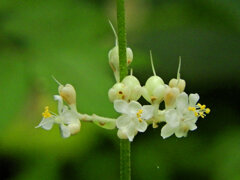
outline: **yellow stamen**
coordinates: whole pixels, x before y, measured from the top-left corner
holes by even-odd
[[[52,116],[51,115],[49,111],[49,107],[47,106],[46,105],[45,110],[42,114],[42,115],[44,118],[48,118]]]
[[[203,119],[205,117],[203,112],[200,112],[199,114]]]
[[[209,114],[210,113],[210,109],[208,108],[206,108],[206,113]]]
[[[188,110],[191,111],[196,111],[196,108],[194,107],[188,107]]]
[[[198,117],[202,117],[203,119],[206,115],[207,114],[211,113],[210,112],[210,109],[205,107],[207,106],[205,105],[201,105],[199,102],[196,107],[188,107],[189,112],[190,111],[193,111],[195,116]]]
[[[141,117],[143,110],[141,109],[136,113],[138,114],[136,114],[139,121],[140,122],[144,121],[142,120]]]
[[[194,114],[197,118],[198,116],[198,114],[195,110]]]
[[[138,118],[142,116],[141,115],[143,111],[141,108],[137,113],[137,116]]]
[[[200,107],[201,110],[205,110],[206,106],[207,105],[203,105]]]

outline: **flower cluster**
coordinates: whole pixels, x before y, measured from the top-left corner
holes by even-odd
[[[114,103],[114,107],[116,111],[123,114],[117,118],[116,123],[119,138],[125,139],[128,138],[131,142],[137,133],[146,131],[148,125],[151,124],[153,128],[157,128],[161,122],[165,123],[161,130],[161,137],[166,138],[174,134],[179,138],[182,137],[186,137],[189,131],[193,131],[197,128],[196,123],[199,117],[204,118],[206,114],[210,113],[210,109],[205,106],[198,103],[199,98],[199,94],[191,94],[188,96],[184,91],[186,84],[185,80],[180,78],[180,69],[181,61],[180,59],[177,78],[172,80],[167,84],[158,76],[156,74],[153,66],[152,57],[151,58],[152,66],[154,75],[147,80],[144,86],[141,87],[137,78],[132,75],[125,77],[122,82],[117,82],[109,91],[109,99]],[[141,96],[151,104],[149,105],[142,106],[137,101]],[[162,101],[165,105],[165,109],[161,110],[159,108]],[[128,83],[125,82],[127,78]]]
[[[46,130],[51,130],[53,126],[53,124],[57,124],[59,125],[61,134],[63,138],[66,138],[79,132],[80,130],[81,125],[76,107],[76,95],[75,90],[72,85],[68,84],[65,86],[60,85],[59,88],[59,94],[61,95],[54,95],[54,99],[59,102],[58,103],[58,114],[53,113],[49,111],[49,107],[47,106],[46,105],[45,110],[42,114],[43,117],[41,122],[40,123],[36,128],[41,127]],[[67,106],[63,104],[63,100],[65,100],[68,104],[68,106]]]
[[[121,114],[118,118],[114,119],[93,115],[82,114],[77,111],[76,104],[76,93],[74,87],[69,84],[63,86],[57,80],[59,95],[55,95],[54,97],[58,102],[58,114],[50,112],[48,106],[43,113],[43,119],[37,127],[41,127],[46,130],[50,130],[54,124],[58,124],[60,126],[60,130],[62,137],[66,138],[79,132],[81,125],[80,121],[93,122],[101,127],[108,129],[118,128],[117,134],[120,139],[129,139],[129,141],[133,141],[138,132],[145,132],[148,126],[150,125],[154,128],[158,128],[160,123],[165,123],[161,130],[161,135],[164,139],[174,134],[179,138],[187,136],[188,132],[197,129],[196,123],[199,117],[203,118],[210,113],[210,109],[199,103],[199,94],[193,94],[187,95],[184,91],[186,86],[186,82],[180,76],[181,58],[180,58],[178,67],[177,78],[171,79],[168,84],[165,84],[161,77],[157,76],[154,68],[151,51],[150,54],[150,58],[153,72],[153,76],[149,77],[144,86],[141,86],[140,82],[132,73],[120,81],[119,65],[118,42],[116,33],[113,27],[112,27],[116,37],[116,45],[110,50],[108,55],[110,67],[112,68],[116,82],[108,92],[109,99],[114,105],[114,109]],[[133,60],[133,53],[131,49],[127,47],[126,51],[127,57],[127,65],[129,66]],[[138,101],[141,96],[150,104],[147,105],[141,105]],[[162,102],[165,106],[164,110],[159,108]],[[64,105],[63,101],[67,104],[68,105]]]

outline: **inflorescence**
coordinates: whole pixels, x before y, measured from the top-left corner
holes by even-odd
[[[59,85],[58,89],[59,95],[55,95],[54,98],[58,103],[58,114],[52,113],[47,105],[42,115],[43,119],[37,127],[41,127],[46,130],[50,130],[55,123],[59,125],[62,137],[66,138],[79,132],[81,127],[81,122],[93,122],[99,126],[108,129],[118,129],[117,135],[121,139],[129,139],[129,141],[133,141],[138,132],[145,132],[148,126],[150,125],[154,128],[158,128],[160,123],[165,123],[161,130],[161,135],[164,139],[174,134],[179,138],[182,137],[186,137],[189,131],[193,131],[197,128],[196,123],[199,117],[203,118],[210,113],[210,109],[198,102],[199,98],[199,94],[192,94],[188,95],[184,92],[186,85],[186,81],[180,78],[181,57],[179,60],[179,65],[177,74],[177,78],[171,79],[169,83],[165,84],[161,77],[157,76],[154,68],[151,51],[150,54],[150,58],[153,72],[153,76],[149,77],[144,86],[141,86],[139,81],[132,73],[120,81],[119,72],[119,65],[118,42],[116,32],[111,24],[116,38],[116,44],[109,52],[108,56],[110,66],[113,71],[116,82],[108,92],[109,99],[114,105],[114,109],[121,114],[118,118],[108,118],[95,115],[96,114],[90,115],[79,113],[76,106],[76,92],[73,86],[69,84],[63,85],[55,79],[55,80]],[[133,53],[129,46],[126,50],[127,56],[127,65],[129,66],[133,59]],[[141,105],[138,101],[142,95],[150,105]],[[159,109],[160,105],[163,101],[166,109]]]

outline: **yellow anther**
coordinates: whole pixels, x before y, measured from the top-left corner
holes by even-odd
[[[201,108],[199,109],[204,110],[206,107],[206,105],[203,105],[199,107]]]
[[[195,110],[194,114],[197,118],[198,116],[198,114]]]
[[[196,108],[194,107],[188,107],[188,110],[191,111],[196,111]]]
[[[143,110],[141,109],[136,113],[138,114],[136,114],[138,118],[140,118],[142,114]]]
[[[197,105],[197,106],[201,107],[202,106],[199,102]]]
[[[45,110],[42,114],[42,115],[44,118],[48,118],[52,116],[51,115],[49,111],[49,107],[47,106],[46,105]]]
[[[210,113],[210,109],[208,108],[206,108],[206,113],[209,114]]]
[[[203,112],[200,112],[199,114],[203,119],[205,117]]]
[[[143,110],[141,109],[139,110],[138,110],[137,114],[136,114],[139,121],[139,122],[143,122],[143,119],[142,121],[141,117]]]

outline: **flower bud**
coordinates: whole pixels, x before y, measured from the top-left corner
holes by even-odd
[[[111,102],[113,102],[113,101],[118,99],[127,100],[127,96],[128,98],[130,91],[129,93],[129,88],[128,88],[122,83],[117,83],[108,91],[108,95]]]
[[[69,124],[68,127],[71,134],[71,135],[75,135],[76,134],[80,131],[81,123],[72,123],[74,124]]]
[[[177,79],[171,79],[169,83],[169,85],[172,89],[174,87],[179,89],[181,94],[184,90],[186,85],[186,84],[185,80],[181,79],[180,76],[181,62],[181,57],[179,57],[179,63],[177,75]]]
[[[109,90],[108,95],[111,102],[112,102],[115,100],[119,99],[127,101],[135,100],[135,101],[139,99],[140,98],[142,93],[142,89],[140,83],[137,78],[131,75],[127,76],[126,76],[121,83],[117,83]]]
[[[136,101],[140,98],[142,93],[142,89],[140,83],[138,79],[132,75],[128,75],[130,76],[126,76],[123,80],[122,82],[129,90],[129,95],[127,97],[128,101],[134,100]]]
[[[162,79],[158,76],[151,76],[147,81],[145,85],[145,87],[146,87],[148,91],[153,91],[151,90],[156,89],[156,87],[160,85],[164,85],[164,83]]]
[[[180,91],[180,93],[184,91],[186,84],[185,80],[181,79],[171,79],[169,83],[169,85],[172,89],[174,87],[179,89]]]
[[[108,54],[109,62],[109,63],[111,67],[114,72],[118,69],[119,69],[119,61],[118,50],[118,46],[116,46],[110,50]]]
[[[153,104],[159,104],[163,99],[165,92],[165,86],[163,80],[158,76],[153,76],[149,78],[146,83],[142,90],[142,94],[145,99],[149,102]]]
[[[65,100],[67,104],[71,105],[75,105],[76,103],[76,92],[74,88],[71,84],[66,84],[65,86],[61,85],[59,86],[58,90],[61,97]]]
[[[166,109],[171,108],[175,108],[176,102],[176,97],[180,94],[180,90],[178,88],[172,87],[174,88],[167,87],[166,90],[164,98],[165,105]]]
[[[109,62],[109,64],[112,69],[113,70],[116,81],[118,82],[120,81],[119,68],[119,59],[118,46],[116,46],[110,50],[108,54]],[[133,59],[133,53],[131,49],[129,48],[126,49],[127,62],[127,66],[130,65]]]

